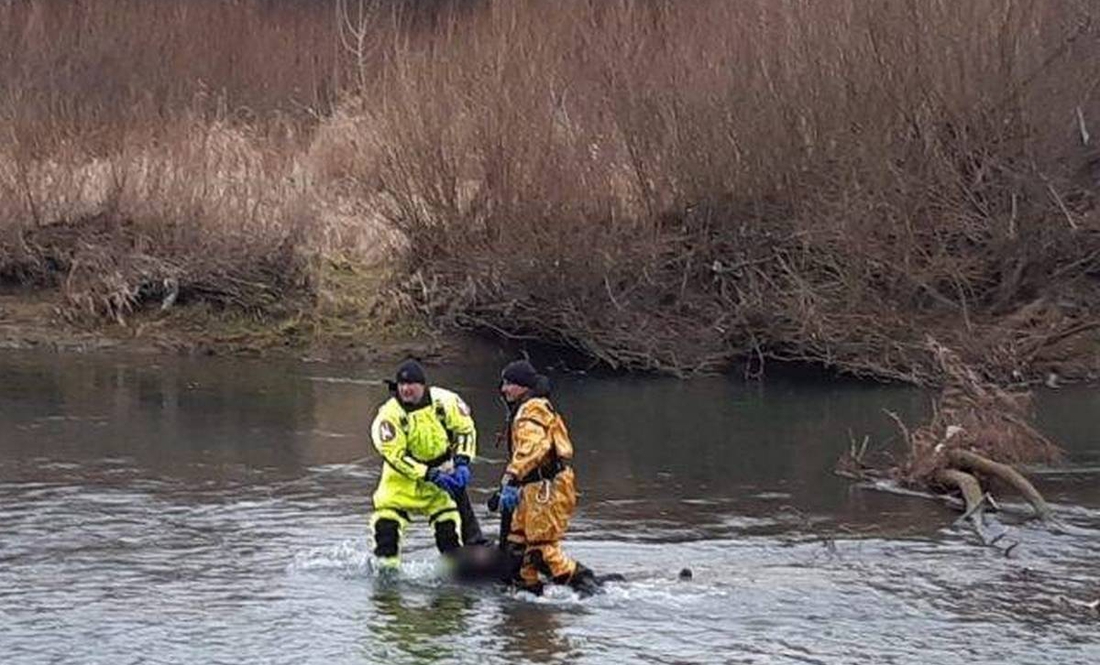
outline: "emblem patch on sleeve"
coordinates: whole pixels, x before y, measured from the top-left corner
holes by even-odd
[[[382,443],[393,441],[396,436],[396,430],[392,424],[388,421],[382,420],[379,425],[379,438]]]

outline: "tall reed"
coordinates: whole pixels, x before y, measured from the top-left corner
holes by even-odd
[[[1092,139],[1097,113],[1097,22],[1088,5],[1070,1],[984,0],[968,2],[753,0],[554,2],[487,2],[482,12],[395,48],[385,74],[363,91],[361,139],[373,149],[350,174],[409,239],[419,304],[432,316],[515,335],[534,335],[570,343],[614,366],[688,369],[721,367],[738,358],[805,360],[872,375],[923,381],[934,371],[923,337],[938,336],[1002,378],[1030,371],[1037,357],[1094,321],[1098,245]]]
[[[915,381],[935,380],[929,335],[1001,379],[1028,376],[1061,363],[1079,374],[1097,367],[1099,232],[1095,206],[1099,13],[1079,0],[882,0],[692,0],[443,0],[423,4],[404,0],[196,0],[192,2],[1,0],[0,5],[0,116],[9,130],[0,137],[0,273],[11,279],[58,279],[83,308],[116,315],[169,278],[190,280],[192,296],[269,307],[289,291],[258,298],[276,279],[309,292],[309,256],[348,248],[379,219],[401,236],[398,296],[437,321],[566,343],[615,366],[691,371],[751,358],[753,372],[768,359],[803,360],[858,373]],[[251,295],[206,288],[221,275],[223,284],[266,285]],[[261,274],[234,272],[262,264]]]

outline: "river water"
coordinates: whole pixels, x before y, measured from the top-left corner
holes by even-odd
[[[1100,598],[1100,539],[1085,532],[1100,529],[1100,389],[1074,388],[1040,395],[1040,423],[1070,451],[1065,465],[1034,476],[1063,519],[1083,532],[1060,536],[1024,519],[1010,498],[999,519],[1017,545],[1009,554],[979,545],[970,530],[953,526],[956,514],[936,501],[863,489],[830,474],[833,463],[850,442],[868,435],[882,448],[895,438],[885,408],[912,422],[928,412],[928,396],[911,389],[805,378],[749,383],[725,377],[691,380],[557,375],[557,402],[574,434],[582,496],[567,548],[596,571],[623,573],[629,580],[585,601],[562,589],[541,597],[454,586],[441,580],[427,527],[412,526],[400,582],[378,585],[371,571],[367,514],[380,460],[349,464],[370,454],[367,426],[385,393],[362,380],[388,373],[386,368],[214,359],[0,354],[0,663],[59,663],[482,663],[1100,663],[1100,614],[1084,604]],[[483,457],[475,466],[476,505],[499,476],[503,453],[492,444],[503,412],[495,397],[495,374],[505,356],[481,349],[459,367],[431,368],[432,377],[466,396],[480,425]],[[693,579],[677,580],[687,566]]]

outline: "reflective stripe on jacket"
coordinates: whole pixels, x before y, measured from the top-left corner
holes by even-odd
[[[476,430],[470,410],[457,394],[442,388],[430,387],[427,403],[418,409],[407,412],[396,397],[392,397],[381,406],[371,428],[372,442],[387,464],[404,476],[417,479],[425,477],[430,467],[454,455],[463,455],[471,459],[476,455]]]

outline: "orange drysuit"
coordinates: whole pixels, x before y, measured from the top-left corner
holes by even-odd
[[[577,569],[577,563],[566,555],[560,545],[576,506],[575,476],[571,464],[573,449],[564,421],[555,411],[547,398],[533,397],[525,401],[517,408],[510,424],[510,460],[505,472],[518,480],[521,486],[521,499],[513,514],[508,541],[524,548],[523,561],[519,573],[520,581],[526,586],[538,586],[540,571],[558,583],[568,583]]]

